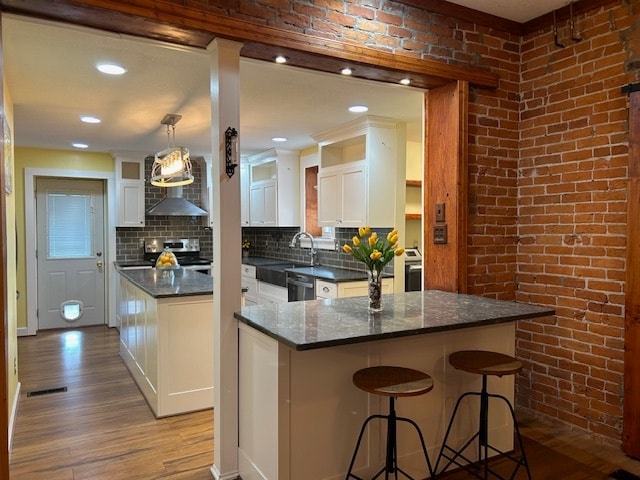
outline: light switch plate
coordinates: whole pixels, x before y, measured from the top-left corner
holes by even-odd
[[[438,226],[434,226],[434,244],[447,244],[447,225],[440,225]]]
[[[446,217],[445,212],[445,203],[436,203],[436,222],[445,222]]]

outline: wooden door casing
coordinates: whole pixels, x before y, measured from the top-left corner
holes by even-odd
[[[635,458],[640,458],[640,294],[640,264],[638,260],[640,256],[640,85],[636,84],[637,90],[630,93],[629,106],[629,152],[627,214],[627,257],[625,302],[624,365],[624,395],[622,449],[628,455]]]

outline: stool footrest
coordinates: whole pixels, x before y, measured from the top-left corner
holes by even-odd
[[[489,474],[496,478],[503,480],[514,478],[520,467],[525,467],[528,480],[532,479],[522,440],[513,407],[508,399],[502,395],[487,393],[486,375],[482,375],[482,390],[478,392],[466,392],[459,397],[455,405],[433,472],[437,474],[441,460],[445,460],[441,473],[445,471],[450,465],[456,465],[479,479],[486,480]],[[508,452],[504,452],[488,443],[488,402],[490,398],[501,400],[507,405],[513,421],[515,436],[520,453],[519,457]],[[462,400],[469,396],[480,396],[480,414],[479,429],[458,449],[451,448],[447,443],[457,413]],[[515,463],[515,467],[509,477],[503,477],[489,467],[489,450]],[[477,438],[478,444],[477,448],[478,460],[474,461],[466,457],[464,453]]]

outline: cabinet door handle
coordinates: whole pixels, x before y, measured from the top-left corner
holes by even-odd
[[[324,288],[323,286],[323,292],[327,293],[331,290],[329,288],[325,286]]]

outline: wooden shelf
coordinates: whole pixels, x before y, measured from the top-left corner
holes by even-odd
[[[405,214],[406,220],[421,220],[422,216],[420,213],[407,213]]]
[[[406,186],[417,187],[421,187],[422,185],[422,181],[420,180],[411,180],[407,179],[406,182]]]

